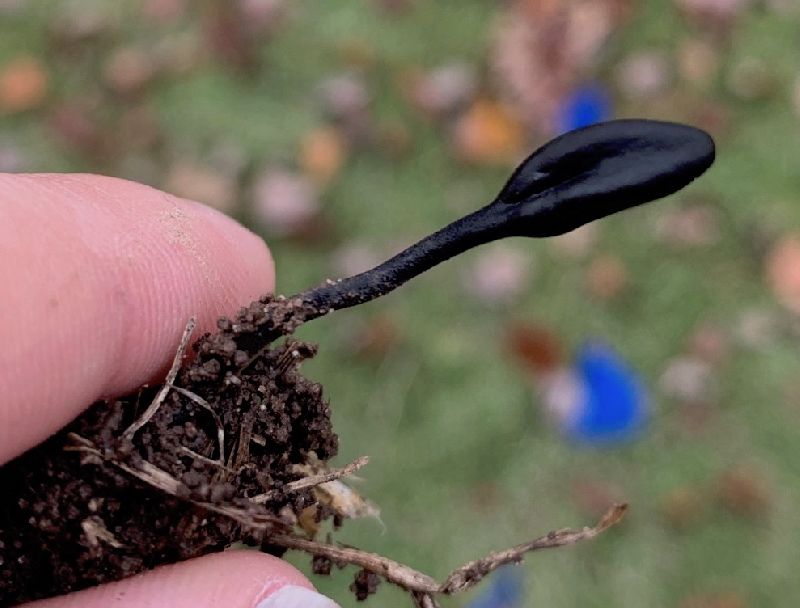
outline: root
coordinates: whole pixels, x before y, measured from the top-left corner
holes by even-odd
[[[441,583],[426,575],[388,558],[354,548],[322,543],[290,535],[272,534],[269,542],[290,549],[299,550],[315,556],[325,557],[335,562],[354,565],[372,572],[409,592],[418,606],[432,607],[437,605],[434,599],[436,595],[452,595],[472,588],[487,575],[503,565],[522,562],[526,554],[534,551],[574,544],[595,537],[620,521],[627,509],[627,504],[614,504],[603,516],[595,526],[578,529],[563,529],[554,531],[526,543],[507,549],[491,553],[484,558],[470,562],[456,569]]]
[[[456,569],[442,582],[412,568],[381,555],[346,546],[316,541],[293,531],[294,521],[284,520],[268,511],[264,504],[282,496],[317,487],[341,479],[368,464],[369,458],[364,456],[341,468],[329,470],[310,469],[307,476],[286,484],[280,488],[234,502],[213,502],[193,499],[191,490],[183,482],[147,460],[120,459],[111,451],[99,449],[92,441],[75,433],[68,433],[71,444],[62,449],[82,454],[82,464],[109,465],[161,492],[236,521],[245,529],[259,533],[264,542],[274,546],[302,552],[341,566],[350,565],[358,567],[363,574],[375,575],[405,590],[418,608],[439,608],[438,597],[452,595],[472,588],[490,573],[506,564],[521,562],[529,552],[569,545],[594,538],[621,520],[627,508],[625,504],[614,504],[595,526],[552,531],[540,537],[504,550],[496,551]],[[174,384],[195,324],[191,318],[186,326],[166,381],[142,415],[122,433],[122,439],[131,440],[137,431],[150,421],[165,401],[170,389],[175,391],[210,413],[216,425],[220,456],[215,460],[182,446],[178,448],[183,454],[219,468],[219,474],[230,473],[248,461],[250,441],[265,442],[265,438],[253,435],[253,417],[246,415],[240,423],[238,435],[229,447],[230,451],[226,460],[225,430],[219,415],[207,400],[193,392]],[[90,544],[104,543],[114,547],[122,546],[100,520],[88,518],[82,524]],[[297,351],[287,351],[285,359],[277,363],[278,368],[290,366],[298,356]]]
[[[219,448],[219,465],[225,468],[225,438],[224,427],[218,414],[207,401],[195,393],[184,388],[168,385],[174,390],[180,394],[185,396],[195,403],[208,411],[214,419],[217,429]]]
[[[595,537],[621,521],[627,509],[627,504],[614,504],[602,517],[596,525],[579,529],[568,528],[552,531],[540,537],[507,549],[493,552],[480,559],[469,562],[456,569],[442,582],[401,563],[380,555],[355,548],[314,541],[291,533],[288,523],[263,511],[262,504],[269,499],[269,492],[249,499],[254,509],[246,509],[230,504],[219,504],[185,498],[189,493],[182,483],[161,469],[146,461],[132,466],[105,455],[88,440],[71,432],[69,437],[75,445],[64,447],[66,451],[82,452],[89,458],[83,462],[97,464],[105,462],[166,494],[186,500],[197,506],[233,519],[247,528],[264,532],[269,543],[287,549],[301,551],[312,556],[326,558],[339,565],[352,565],[373,573],[407,591],[418,608],[438,608],[437,596],[460,593],[473,587],[489,574],[504,565],[523,562],[526,553],[575,544]],[[368,462],[368,457],[361,457],[343,468],[304,478],[286,485],[296,491],[338,479],[364,466]],[[94,533],[97,538],[110,542],[100,534]]]
[[[151,403],[142,415],[124,431],[123,437],[130,441],[138,430],[148,423],[162,405],[174,382],[180,369],[183,358],[191,336],[196,324],[195,318],[190,318],[186,325],[183,333],[175,356],[165,382]]]

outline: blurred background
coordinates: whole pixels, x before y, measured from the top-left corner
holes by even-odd
[[[559,527],[590,524],[615,500],[632,504],[625,522],[591,543],[540,554],[447,606],[737,608],[784,605],[800,599],[800,185],[800,7],[797,0],[382,0],[96,1],[0,0],[0,171],[91,171],[137,180],[219,208],[263,234],[276,254],[279,292],[291,294],[321,280],[356,273],[493,198],[514,165],[542,142],[565,130],[611,117],[647,117],[684,121],[708,129],[717,139],[718,161],[706,176],[675,197],[546,241],[516,239],[484,247],[435,269],[386,299],[314,322],[298,334],[322,345],[305,373],[325,385],[341,438],[340,464],[367,453],[372,459],[355,486],[381,508],[381,520],[348,521],[336,539],[387,555],[441,578],[465,561]],[[344,606],[352,605],[349,570],[315,582]],[[383,584],[372,606],[409,606],[407,596]],[[593,410],[628,404],[608,425],[593,426]],[[289,558],[308,572],[307,557]],[[511,593],[484,594],[510,584]]]

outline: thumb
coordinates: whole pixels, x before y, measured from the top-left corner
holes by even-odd
[[[305,577],[290,565],[274,557],[254,551],[228,551],[162,567],[127,579],[64,596],[27,604],[25,608],[105,608],[109,606],[116,608],[339,608],[333,601],[317,593]]]

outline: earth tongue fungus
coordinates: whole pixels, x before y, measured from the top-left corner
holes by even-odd
[[[97,403],[55,436],[0,468],[0,606],[47,597],[126,577],[156,566],[220,550],[241,542],[281,556],[287,549],[309,553],[317,573],[328,573],[332,565],[357,567],[351,590],[362,600],[382,579],[406,589],[417,606],[437,606],[437,597],[467,589],[500,564],[520,561],[527,551],[564,545],[591,538],[619,520],[625,505],[614,505],[595,527],[559,530],[460,567],[442,583],[385,557],[315,538],[320,522],[330,519],[336,528],[344,519],[370,512],[371,507],[339,479],[367,462],[364,458],[340,470],[325,464],[337,453],[337,437],[331,428],[330,409],[320,386],[299,374],[300,363],[316,354],[316,346],[287,337],[301,324],[331,312],[373,300],[437,264],[475,246],[509,236],[544,237],[561,234],[593,220],[676,192],[702,174],[714,160],[714,143],[705,132],[682,124],[622,119],[563,134],[533,153],[519,166],[493,202],[415,244],[374,269],[287,297],[266,295],[240,311],[234,319],[219,319],[217,333],[198,338],[191,361],[183,357],[194,325],[190,319],[165,384],[139,390],[123,398]]]

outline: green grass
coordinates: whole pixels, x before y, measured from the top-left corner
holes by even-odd
[[[523,378],[503,353],[502,336],[508,319],[537,320],[551,326],[573,346],[594,335],[610,340],[654,386],[667,360],[679,352],[695,323],[707,319],[730,329],[745,309],[778,309],[762,282],[760,264],[745,236],[756,222],[780,230],[800,227],[799,119],[789,105],[791,80],[800,72],[800,19],[754,11],[734,30],[724,65],[752,56],[765,60],[779,81],[775,98],[760,103],[732,100],[720,81],[712,87],[734,116],[729,134],[720,140],[716,167],[686,194],[717,196],[722,209],[718,244],[679,253],[653,240],[652,224],[676,199],[602,221],[597,251],[616,254],[629,268],[632,288],[620,302],[603,305],[588,297],[582,283],[586,262],[561,258],[545,243],[521,240],[513,244],[536,261],[537,273],[532,289],[508,308],[487,309],[463,297],[460,275],[474,253],[436,269],[385,300],[303,327],[300,336],[323,344],[319,357],[307,366],[307,374],[323,383],[335,408],[335,425],[341,437],[340,463],[366,453],[373,457],[359,488],[381,506],[385,530],[374,520],[347,522],[338,539],[388,555],[440,577],[467,559],[558,527],[590,523],[571,495],[575,479],[596,479],[619,487],[633,508],[624,524],[589,544],[531,556],[524,566],[531,608],[677,606],[691,593],[737,592],[752,606],[790,605],[800,599],[800,409],[785,396],[798,374],[797,338],[782,337],[763,352],[736,347],[720,376],[721,392],[716,419],[707,430],[692,434],[681,429],[675,407],[654,388],[655,414],[649,433],[634,445],[603,451],[575,448],[558,437],[544,419]],[[298,2],[295,20],[262,49],[266,62],[254,80],[241,79],[215,63],[156,87],[151,99],[173,149],[198,151],[220,140],[238,142],[253,162],[293,160],[300,136],[324,121],[313,95],[319,80],[342,69],[335,49],[354,39],[374,49],[376,63],[368,74],[378,119],[401,121],[412,132],[414,152],[397,162],[371,152],[357,153],[325,194],[326,210],[342,241],[355,238],[375,246],[412,241],[454,217],[453,197],[464,211],[492,197],[504,178],[503,170],[465,167],[451,158],[445,134],[414,115],[397,91],[397,75],[408,66],[431,66],[454,60],[483,64],[496,5],[484,0],[451,0],[425,3],[393,20],[379,14],[369,2]],[[686,485],[710,493],[719,473],[734,464],[752,465],[762,474],[771,500],[767,517],[752,520],[737,518],[712,504],[696,524],[679,532],[666,525],[660,508],[666,493]],[[649,0],[608,51],[609,63],[638,48],[672,49],[691,32],[668,2]],[[36,170],[90,170],[96,167],[52,142],[37,113],[0,119],[0,136],[16,142],[28,153]],[[367,362],[347,356],[345,344],[352,320],[386,314],[403,328],[403,341],[381,361]],[[295,292],[329,274],[328,252],[275,241],[279,292]],[[24,13],[0,24],[0,64],[22,50],[44,54],[44,4],[34,2]],[[82,58],[80,68],[51,55],[45,60],[55,64],[53,100],[78,89],[94,58]],[[319,584],[346,607],[353,603],[345,590],[350,572]],[[406,607],[409,601],[396,590],[383,589],[371,605]],[[133,20],[119,34],[131,43],[144,38],[143,27]],[[305,568],[305,558],[291,558]]]

